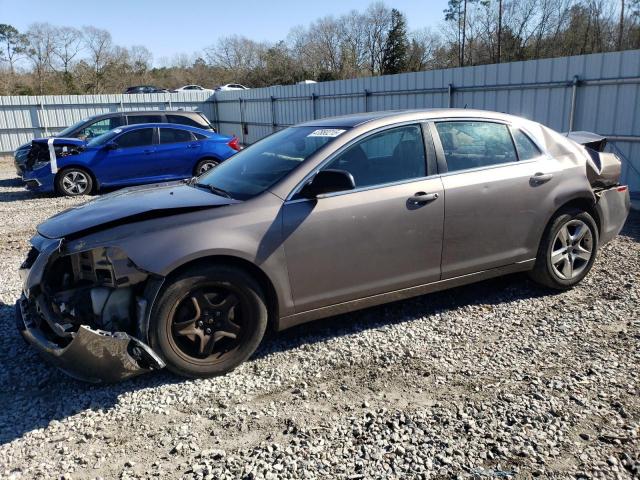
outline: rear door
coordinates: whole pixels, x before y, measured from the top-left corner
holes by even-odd
[[[446,164],[447,172],[442,174],[445,196],[445,216],[442,267],[442,279],[450,278],[532,259],[536,256],[539,238],[545,225],[548,209],[545,205],[552,200],[549,194],[559,180],[561,170],[556,160],[542,153],[527,134],[502,122],[478,120],[451,120],[432,123],[432,129],[440,163]]]
[[[305,311],[439,280],[444,208],[442,183],[438,176],[429,176],[421,125],[415,124],[389,128],[369,135],[353,144],[326,164],[323,168],[345,170],[354,177],[356,189],[332,194],[320,199],[293,199],[285,203],[283,213],[284,245],[296,312]]]
[[[161,174],[158,168],[155,140],[155,128],[149,127],[128,131],[115,138],[113,142],[119,147],[112,150],[101,150],[102,156],[100,163],[99,177],[102,184],[112,184],[143,183],[147,181],[155,181]]]
[[[167,127],[161,127],[159,130],[159,143],[157,147],[157,151],[156,162],[160,173],[168,179],[175,178],[185,178],[191,176],[202,151],[202,142],[197,140],[190,131],[183,129]]]

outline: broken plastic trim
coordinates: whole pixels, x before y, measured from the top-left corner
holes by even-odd
[[[41,356],[74,378],[94,383],[109,382],[116,382],[162,368],[166,365],[162,360],[148,345],[124,332],[108,332],[81,325],[70,342],[65,347],[61,347],[48,339],[32,320],[26,307],[27,300],[23,295],[16,305],[16,318],[20,332],[25,340],[37,349]]]

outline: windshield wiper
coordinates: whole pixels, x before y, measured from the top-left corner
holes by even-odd
[[[209,190],[213,193],[231,199],[233,198],[228,192],[223,189],[216,187],[215,186],[203,183],[195,183],[194,186],[197,187],[205,188]]]

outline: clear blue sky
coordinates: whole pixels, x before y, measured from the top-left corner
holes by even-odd
[[[343,14],[353,9],[362,10],[370,4],[372,0],[239,0],[225,3],[201,0],[108,0],[100,2],[93,0],[78,1],[60,0],[0,0],[0,23],[8,23],[23,31],[33,22],[47,22],[58,25],[80,26],[91,25],[109,30],[116,44],[124,46],[144,45],[154,54],[154,64],[162,57],[170,57],[175,54],[199,52],[206,46],[213,44],[219,37],[238,34],[257,40],[275,41],[284,38],[292,27],[306,24],[322,16]],[[442,20],[447,0],[387,0],[386,5],[400,9],[407,15],[410,30],[428,26],[437,26]]]

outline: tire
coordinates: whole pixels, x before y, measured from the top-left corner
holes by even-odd
[[[220,162],[213,158],[204,158],[199,161],[194,169],[194,176],[199,176],[211,169],[217,166]]]
[[[60,171],[56,177],[55,182],[56,191],[60,194],[67,196],[76,196],[85,195],[91,193],[93,189],[93,178],[89,172],[79,167],[70,167]]]
[[[161,293],[152,311],[149,336],[152,348],[161,356],[171,371],[181,376],[192,378],[218,376],[231,371],[253,354],[264,336],[268,319],[267,309],[262,290],[256,281],[243,270],[230,266],[218,265],[191,268],[171,280]]]
[[[572,208],[561,210],[552,218],[544,233],[538,252],[534,268],[530,273],[530,277],[536,282],[547,287],[560,290],[568,290],[577,284],[588,274],[594,263],[598,247],[598,230],[595,222],[590,214],[582,210]]]

